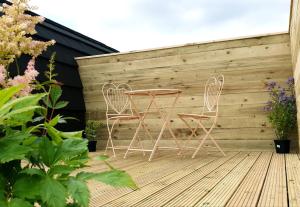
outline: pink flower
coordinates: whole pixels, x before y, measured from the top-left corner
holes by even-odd
[[[15,76],[12,80],[11,77],[8,81],[8,85],[11,86],[16,86],[22,84],[28,84],[28,81],[26,77],[24,76],[16,75],[18,76]]]
[[[6,70],[4,66],[2,65],[0,65],[0,85],[3,86],[5,85],[6,75]]]
[[[32,90],[32,87],[30,86],[30,82],[25,75],[21,76],[20,75],[16,76],[12,79],[8,79],[8,81],[7,85],[10,86],[17,86],[22,84],[26,86],[17,94],[16,93],[16,97],[21,97],[26,96],[30,94]]]
[[[32,59],[28,62],[27,68],[24,73],[24,75],[30,83],[31,82],[34,80],[35,80],[39,73],[35,68],[35,61],[36,60]]]

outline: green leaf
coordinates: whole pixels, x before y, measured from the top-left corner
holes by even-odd
[[[78,168],[87,167],[86,165],[89,160],[88,153],[88,151],[86,151],[82,153],[74,157],[73,157],[70,159],[65,160],[65,163],[73,167]]]
[[[83,207],[88,207],[89,201],[89,191],[87,186],[85,182],[74,178],[70,178],[67,184],[67,188],[69,193],[74,200]]]
[[[85,172],[81,172],[77,174],[76,177],[78,179],[85,181],[93,179],[93,178],[96,174],[97,173]]]
[[[56,115],[48,124],[53,127],[58,124],[58,123],[61,118],[61,116],[60,115]]]
[[[44,137],[40,144],[39,148],[39,152],[41,156],[43,162],[46,166],[51,167],[57,163],[62,157],[62,152],[59,146],[54,145],[51,141],[49,141],[47,137]],[[71,148],[70,150],[72,150]]]
[[[30,121],[33,115],[35,110],[37,109],[41,109],[43,107],[39,106],[27,106],[29,107],[24,107],[20,109],[14,109],[10,112],[3,116],[3,119],[13,119],[13,122],[16,123],[20,122],[22,124],[26,123]]]
[[[50,93],[50,97],[52,105],[53,106],[55,106],[56,102],[58,101],[62,94],[62,90],[60,86],[56,85],[53,85],[51,88]]]
[[[44,171],[41,170],[36,168],[29,168],[22,170],[21,173],[29,175],[36,175],[43,176],[45,175]]]
[[[82,138],[82,133],[83,131],[66,132],[59,131],[59,135],[63,138],[77,139],[80,138],[78,139]]]
[[[23,141],[23,143],[26,147],[27,146],[31,145],[39,138],[36,136],[31,136],[27,138]]]
[[[40,188],[40,194],[43,202],[47,204],[48,207],[65,207],[66,203],[66,190],[64,186],[61,183],[54,179],[48,176],[47,176],[41,181]]]
[[[59,109],[63,108],[67,106],[69,102],[65,101],[60,101],[58,102],[57,102],[53,108],[55,109]]]
[[[47,96],[45,97],[43,97],[42,100],[45,105],[50,108],[53,108],[53,106],[51,102],[49,97]]]
[[[47,124],[44,125],[47,127],[47,131],[49,135],[52,139],[55,144],[58,144],[62,142],[62,137],[60,136],[60,132],[53,127]]]
[[[8,204],[8,207],[32,207],[32,204],[31,204],[27,201],[17,198],[12,199]]]
[[[108,159],[110,157],[106,155],[101,155],[99,156],[98,156],[94,159],[97,160],[103,161]]]
[[[24,175],[18,179],[17,180],[13,187],[13,192],[14,196],[25,199],[36,199],[40,197],[40,188],[41,176],[36,176]]]
[[[49,171],[48,172],[49,175],[52,176],[58,174],[69,174],[74,171],[74,168],[66,165],[57,165],[52,167],[51,167]]]
[[[82,139],[65,139],[67,140],[63,140],[61,148],[62,148],[62,152],[64,159],[65,160],[69,160],[75,157],[77,157],[84,153],[88,151],[87,146],[87,142],[89,141]]]
[[[17,125],[22,125],[27,122],[31,121],[35,110],[38,109],[43,109],[42,107],[38,105],[38,101],[46,94],[43,94],[45,93],[39,94],[31,95],[11,100],[2,106],[0,110],[0,124],[3,124],[4,119],[8,119],[9,123],[14,123]]]
[[[8,88],[7,88],[0,90],[0,108],[10,99],[24,87],[24,85],[18,85],[20,86],[16,86]]]
[[[137,186],[129,174],[128,174],[124,171],[115,169],[115,170],[108,171],[100,173],[97,173],[97,175],[93,176],[93,179],[104,183],[109,185],[121,187],[128,187],[133,189],[137,189],[138,188]]]
[[[0,200],[0,206],[3,207],[8,207],[8,205],[6,201],[7,200]]]
[[[0,156],[0,163],[5,163],[14,160],[24,159],[27,153],[29,153],[33,149],[27,146],[20,145],[20,143],[16,142],[11,142],[11,140],[5,139],[6,140],[2,139],[0,141],[0,147],[1,151]]]

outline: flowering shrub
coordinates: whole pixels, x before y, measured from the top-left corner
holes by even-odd
[[[39,85],[35,82],[38,72],[34,66],[36,57],[54,41],[44,42],[32,40],[30,36],[35,33],[35,25],[43,20],[39,17],[32,17],[24,13],[29,7],[28,0],[13,0],[12,6],[3,5],[4,15],[0,17],[0,142],[0,207],[30,207],[34,206],[49,207],[88,207],[89,201],[89,190],[86,184],[87,180],[92,179],[114,186],[123,186],[137,188],[130,176],[125,172],[115,168],[106,162],[107,156],[97,157],[107,165],[108,171],[97,173],[85,172],[80,169],[85,167],[89,159],[86,140],[82,139],[82,131],[68,132],[59,131],[56,126],[67,121],[62,115],[54,115],[54,110],[64,108],[69,103],[61,100],[62,90],[55,79],[54,68],[54,57],[50,59],[49,70],[46,74],[48,81]],[[24,74],[10,77],[8,66],[24,53],[32,57],[28,64]],[[33,88],[42,89],[43,93],[30,94]]]
[[[28,5],[28,0],[12,0],[13,6],[10,6],[4,3],[0,9],[4,14],[0,19],[0,88],[3,88],[11,86],[15,86],[20,84],[24,84],[26,86],[17,94],[15,94],[16,97],[28,95],[32,91],[34,87],[33,83],[38,74],[38,73],[34,66],[35,64],[35,58],[41,54],[48,46],[52,45],[56,42],[53,40],[46,42],[35,40],[34,41],[30,35],[36,34],[35,25],[44,21],[44,18],[39,16],[32,16],[28,14],[25,14],[25,11],[32,8]],[[26,54],[32,57],[32,59],[28,63],[27,69],[23,75],[19,74],[14,77],[10,77],[8,69],[10,64],[17,60],[22,54]]]
[[[56,42],[53,40],[46,42],[34,40],[32,39],[31,35],[35,34],[36,32],[35,28],[36,24],[43,22],[44,18],[40,16],[32,16],[25,13],[26,10],[30,10],[33,8],[28,5],[29,0],[12,0],[13,7],[4,3],[0,9],[4,14],[0,19],[0,38],[0,65],[6,67],[11,63],[17,58],[24,54],[30,55],[34,58],[40,55],[48,46],[52,45]]]
[[[287,81],[287,88],[282,87],[275,82],[271,82],[267,84],[267,88],[270,96],[270,100],[266,104],[264,108],[268,113],[268,118],[271,124],[275,130],[276,135],[278,139],[286,139],[290,132],[296,127],[297,119],[297,112],[295,95],[294,90],[294,80],[291,76]]]

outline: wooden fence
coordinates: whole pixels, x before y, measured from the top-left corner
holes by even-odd
[[[276,81],[283,85],[287,78],[293,75],[291,57],[290,38],[288,33],[253,37],[223,41],[203,43],[133,52],[94,56],[77,58],[80,74],[84,88],[84,94],[87,113],[87,118],[105,121],[105,104],[101,92],[102,84],[110,81],[130,84],[135,89],[160,88],[177,88],[183,91],[175,110],[171,117],[172,126],[177,136],[183,139],[189,134],[185,126],[176,116],[176,112],[200,113],[202,104],[203,92],[205,82],[211,74],[222,73],[225,77],[225,83],[220,102],[220,118],[216,129],[213,134],[222,146],[226,148],[240,149],[267,150],[272,149],[272,140],[276,137],[268,121],[263,108],[268,99],[268,94],[265,85],[268,81]],[[136,123],[127,124],[123,123],[114,138],[120,142],[128,142],[134,131]],[[160,125],[156,116],[152,116],[147,122],[153,133],[158,133]],[[107,139],[106,129],[102,129],[99,134],[103,140]],[[161,98],[161,104],[167,106],[169,98]],[[148,100],[140,99],[139,106],[145,104]]]
[[[292,3],[291,7],[290,30],[291,48],[292,58],[293,68],[295,83],[295,90],[297,97],[298,115],[297,113],[298,121],[298,131],[299,131],[300,121],[300,70],[300,1],[298,0],[294,0],[290,2]],[[299,132],[298,132],[299,136],[300,134]],[[299,148],[300,150],[300,146],[299,144]]]

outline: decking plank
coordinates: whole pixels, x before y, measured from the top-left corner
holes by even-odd
[[[238,165],[247,155],[244,153],[240,153],[240,155],[226,161],[222,163],[222,162],[218,165],[211,164],[200,169],[195,171],[174,183],[160,190],[153,194],[148,197],[146,197],[138,203],[137,202],[136,206],[163,206],[171,200],[179,197],[184,193],[188,191],[190,187],[206,177],[212,175],[212,176],[218,171],[223,171],[225,175],[230,171],[231,171],[234,166]],[[183,206],[182,203],[174,205],[173,204],[170,206]]]
[[[300,206],[300,176],[299,178],[300,172],[300,161],[298,156],[296,155],[298,154],[287,154],[285,155],[286,159],[286,167],[288,190],[289,202],[289,206],[292,207],[296,207]]]
[[[195,206],[225,206],[239,185],[243,180],[260,155],[260,153],[256,152],[252,152],[238,165],[223,179],[200,200],[199,200]]]
[[[231,198],[226,206],[229,207],[242,206],[249,207],[256,206],[264,183],[268,168],[269,165],[271,160],[272,154],[271,152],[263,152],[260,156],[247,175],[234,194]]]
[[[242,153],[232,152],[225,157],[218,156],[214,153],[210,155],[203,154],[195,159],[175,156],[163,152],[152,162],[146,161],[147,159],[136,153],[124,160],[120,155],[116,158],[110,158],[110,163],[118,168],[126,170],[132,176],[139,186],[140,190],[135,191],[125,188],[115,188],[99,183],[89,183],[92,197],[89,207],[110,206],[184,206],[192,206],[196,205],[209,206],[225,206],[229,207],[238,206],[290,206],[300,206],[300,158],[299,154],[288,154],[282,155],[270,152],[262,152],[255,161],[253,152],[248,156],[242,159]],[[88,171],[102,171],[107,169],[105,165],[99,161],[93,160],[89,162]],[[89,155],[94,158],[104,152]],[[233,156],[229,160],[228,156]]]
[[[140,159],[140,161],[136,162],[128,160],[123,160],[122,158],[122,162],[117,165],[115,164],[117,163],[112,163],[115,168],[124,170],[135,178],[137,178],[144,172],[151,172],[151,170],[153,170],[157,169],[154,164],[149,163],[147,159],[143,159],[141,156],[140,158],[136,157],[135,159]],[[92,195],[92,197],[96,197],[94,196],[97,195],[101,194],[101,192],[106,191],[109,189],[116,190],[111,186],[109,186],[103,183],[94,181],[90,181],[88,184],[90,188],[90,191]],[[156,162],[160,162],[160,164],[168,164],[173,162],[174,156],[169,155],[165,155],[156,159]],[[101,172],[101,171],[108,170],[108,166],[102,166],[102,168],[97,167],[98,168],[94,168],[88,170],[90,171],[97,172]],[[103,170],[102,169],[103,167],[105,169]],[[160,171],[160,169],[157,170]]]
[[[229,173],[233,170],[232,169],[245,159],[247,157],[248,153],[244,153],[242,154],[243,156],[239,158],[241,159],[232,159],[228,161],[201,179],[198,180],[194,185],[185,187],[187,188],[187,189],[179,195],[175,197],[174,197],[164,206],[192,206],[196,204],[199,200],[199,199],[205,195],[221,180]]]
[[[167,161],[156,159],[151,162],[145,161],[143,166],[137,169],[143,171],[140,176],[135,175],[134,173],[130,173],[137,184],[140,188],[161,178],[177,171],[188,166],[198,164],[199,160],[197,159],[184,158],[176,156],[172,156],[172,158]],[[90,206],[100,206],[105,204],[129,193],[133,192],[133,190],[126,188],[114,188],[109,186],[108,188],[103,189],[99,187],[97,194],[93,194],[91,199]],[[200,159],[206,159],[205,157],[201,156]]]
[[[288,206],[287,195],[286,175],[285,166],[285,162],[284,155],[282,154],[274,154],[272,158],[271,162],[266,179],[260,198],[258,204],[259,207],[274,206],[281,206],[283,207]]]
[[[138,190],[120,198],[115,200],[112,202],[105,205],[106,206],[132,206],[136,204],[142,200],[147,196],[151,195],[164,188],[176,182],[181,179],[182,179],[198,170],[204,173],[210,171],[214,169],[234,156],[238,154],[234,152],[229,154],[225,157],[220,157],[207,156],[204,159],[199,157],[197,162],[192,165],[186,167],[181,169],[174,173],[160,179]]]

